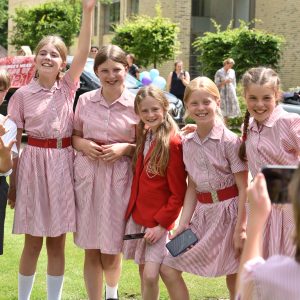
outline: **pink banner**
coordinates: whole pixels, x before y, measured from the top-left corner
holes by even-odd
[[[34,58],[34,56],[16,56],[14,57],[9,57],[1,58],[0,61],[0,68],[5,68],[8,72],[10,74],[11,82],[11,87],[15,88],[23,86],[29,83],[33,77],[35,73]]]

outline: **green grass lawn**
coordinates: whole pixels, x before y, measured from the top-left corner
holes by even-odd
[[[24,236],[20,235],[12,235],[11,232],[13,216],[13,211],[7,208],[7,212],[5,232],[4,255],[0,257],[0,300],[12,300],[17,299],[17,279],[19,258],[22,250]],[[71,233],[67,236],[66,253],[66,266],[63,296],[63,300],[80,300],[87,299],[87,295],[85,290],[82,272],[83,262],[83,251],[73,244]],[[215,279],[202,278],[194,275],[186,274],[184,276],[189,290],[191,300],[210,299],[221,299],[228,298],[228,294],[224,277]],[[141,299],[140,294],[138,269],[137,265],[130,261],[124,261],[121,280],[119,285],[120,299]],[[46,299],[46,252],[44,248],[38,263],[38,268],[36,274],[35,284],[33,290],[31,300]],[[166,289],[161,282],[161,290],[160,299],[167,300],[168,296]]]

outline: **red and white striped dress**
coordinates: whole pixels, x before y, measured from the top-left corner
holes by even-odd
[[[252,177],[255,177],[264,165],[291,165],[298,166],[300,157],[300,115],[286,112],[279,104],[274,110],[270,117],[259,127],[252,118],[249,125],[246,143],[246,148],[249,167]],[[293,220],[292,208],[287,205],[283,207],[273,207],[265,229],[263,252],[264,257],[266,258],[275,254],[279,254],[293,256],[295,250],[293,244],[292,238],[295,227]]]
[[[95,161],[90,159],[81,152],[77,152],[74,164],[77,230],[74,236],[74,240],[77,246],[86,249],[100,249],[101,253],[114,254],[120,253],[123,245],[123,237],[125,229],[125,214],[129,200],[132,177],[131,157],[124,156],[114,163],[109,163],[105,162],[100,159]],[[83,138],[100,141],[106,144],[121,143],[135,143],[135,127],[138,122],[138,118],[134,111],[134,95],[125,89],[122,95],[110,105],[105,102],[100,89],[94,91],[86,93],[80,97],[76,108],[74,124],[74,128],[83,133]]]
[[[162,263],[178,270],[203,276],[213,277],[237,273],[239,263],[234,254],[233,235],[237,219],[238,207],[238,196],[218,203],[208,204],[197,203],[191,222],[190,227],[197,236],[199,241],[194,247],[181,255],[173,257],[169,254]],[[195,183],[197,192],[207,192],[221,189],[235,185],[234,173],[242,172],[247,170],[247,165],[238,158],[238,151],[240,144],[240,140],[234,133],[227,129],[223,123],[217,121],[209,135],[202,142],[199,138],[197,132],[189,134],[183,142],[183,156],[186,169],[189,175]]]
[[[23,233],[35,236],[44,236],[55,237],[67,232],[72,232],[76,231],[75,212],[75,204],[73,184],[73,150],[72,146],[62,149],[42,148],[26,145],[21,154],[17,171],[17,195],[13,229],[13,233],[19,234]],[[67,72],[66,75],[49,90],[40,86],[36,80],[32,80],[28,85],[17,90],[9,101],[8,113],[17,126],[25,130],[29,136],[41,139],[71,137],[73,128],[73,101],[78,85],[72,81]]]
[[[265,261],[261,257],[257,257],[245,263],[244,267],[241,274],[240,289],[237,299],[246,300],[280,300],[284,299],[291,300],[299,300],[300,296],[300,287],[299,283],[300,273],[300,264],[290,257],[285,256],[275,255]]]

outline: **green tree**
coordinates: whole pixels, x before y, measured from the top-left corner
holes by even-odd
[[[201,72],[210,78],[214,78],[215,73],[220,67],[224,59],[230,57],[234,59],[236,63],[234,67],[238,78],[248,69],[251,67],[260,66],[268,66],[278,70],[281,54],[281,48],[284,41],[283,37],[256,29],[250,29],[248,25],[252,24],[240,21],[240,28],[232,28],[232,23],[229,24],[226,30],[222,31],[220,30],[220,26],[216,22],[212,20],[216,30],[216,32],[206,32],[203,37],[198,37],[193,44],[198,54],[198,60],[200,64]]]
[[[58,35],[62,37],[67,47],[71,46],[74,38],[78,34],[80,27],[80,20],[81,16],[80,11],[80,6],[78,0],[68,0],[66,1],[56,1],[43,4],[30,8],[16,8],[16,14],[12,17],[14,24],[13,33],[11,37],[10,43],[18,48],[23,45],[27,45],[34,49],[43,36],[50,35]]]
[[[8,23],[8,0],[0,0],[0,33],[1,31],[0,40],[0,45],[6,48],[7,46],[7,41]]]
[[[158,64],[160,64],[168,60],[173,59],[175,54],[179,47],[179,43],[177,37],[179,30],[178,25],[174,23],[169,19],[161,16],[160,8],[158,4],[156,7],[157,15],[156,17],[142,16],[136,16],[115,27],[115,35],[112,41],[112,43],[120,46],[124,51],[134,53],[140,65],[147,67],[152,64],[156,68]]]

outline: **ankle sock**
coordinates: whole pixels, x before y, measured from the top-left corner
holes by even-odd
[[[106,299],[113,298],[113,299],[117,299],[118,297],[118,283],[116,286],[112,287],[111,287],[106,284],[106,291],[105,296],[106,294]]]

